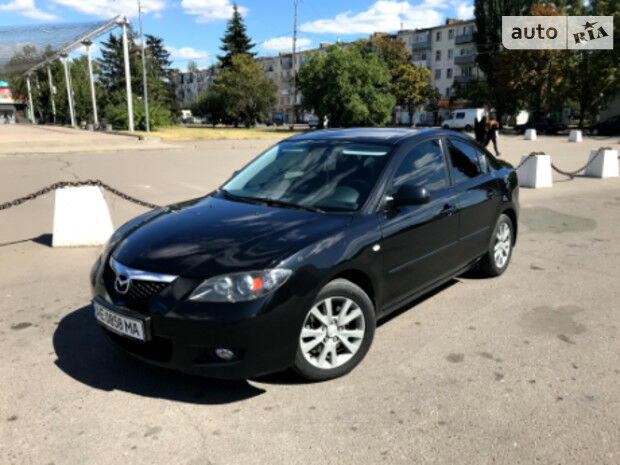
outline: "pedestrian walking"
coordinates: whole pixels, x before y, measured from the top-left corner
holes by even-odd
[[[497,132],[499,129],[499,123],[496,119],[495,115],[491,113],[489,120],[486,124],[485,131],[485,137],[484,146],[486,147],[490,141],[492,141],[495,153],[498,157],[502,154],[498,151],[497,140]]]
[[[482,145],[485,143],[486,137],[486,130],[487,120],[486,115],[483,115],[479,122],[476,118],[474,125],[474,130],[475,140]]]

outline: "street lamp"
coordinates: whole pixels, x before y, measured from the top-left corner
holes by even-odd
[[[150,123],[148,103],[147,86],[146,62],[145,59],[145,47],[143,33],[143,27],[141,13],[141,4],[140,0],[137,0],[138,6],[139,23],[140,29],[141,51],[142,64],[143,74],[143,93],[144,97],[145,117],[145,126],[146,132],[150,132]]]

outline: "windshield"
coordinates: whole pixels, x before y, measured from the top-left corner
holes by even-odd
[[[223,190],[230,195],[258,201],[271,201],[328,211],[356,211],[364,204],[387,161],[391,146],[387,145],[336,141],[301,141],[299,142],[283,142],[273,147],[261,155],[224,186]]]

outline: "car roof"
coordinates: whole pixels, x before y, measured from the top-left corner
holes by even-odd
[[[355,142],[363,142],[386,143],[394,145],[403,141],[420,136],[434,134],[443,135],[449,132],[444,130],[429,128],[354,128],[350,129],[335,129],[312,131],[285,139],[289,141],[331,140],[337,140]]]

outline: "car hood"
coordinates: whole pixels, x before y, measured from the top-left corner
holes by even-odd
[[[234,201],[212,196],[175,205],[139,223],[138,227],[126,233],[114,248],[112,255],[121,263],[132,268],[160,273],[180,275],[188,277],[204,278],[227,272],[261,269],[273,267],[293,252],[344,228],[350,223],[351,215],[327,214]]]

